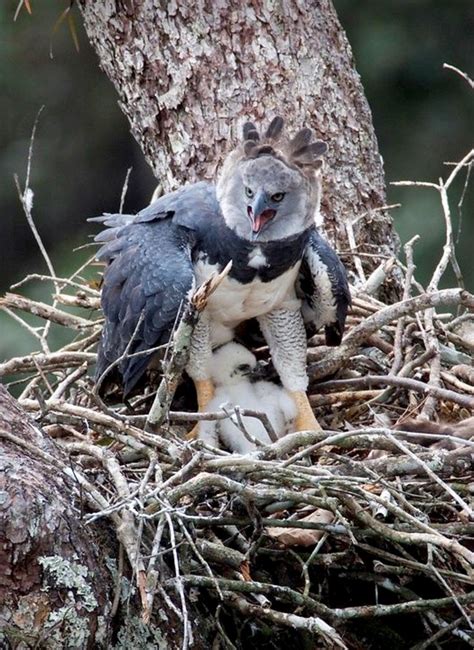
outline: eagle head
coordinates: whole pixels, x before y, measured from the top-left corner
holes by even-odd
[[[237,384],[244,380],[249,382],[249,376],[257,365],[257,360],[255,356],[252,352],[242,345],[232,341],[222,346],[213,352],[211,372],[212,378],[216,385],[223,385],[228,386]]]
[[[307,128],[300,129],[291,140],[282,138],[283,118],[275,117],[262,138],[253,123],[246,123],[243,128],[243,142],[229,154],[224,163],[217,185],[217,196],[226,223],[241,237],[248,240],[261,242],[277,240],[299,234],[314,224],[318,216],[320,206],[322,157],[328,148],[324,142],[314,140],[313,132]]]

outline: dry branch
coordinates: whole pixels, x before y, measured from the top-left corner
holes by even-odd
[[[10,432],[0,431],[0,440],[34,456],[84,494],[84,522],[108,522],[122,550],[120,576],[130,568],[141,600],[143,622],[151,621],[159,598],[173,614],[187,646],[196,633],[191,612],[199,589],[198,607],[226,614],[213,622],[222,639],[248,615],[258,630],[266,623],[316,637],[328,647],[355,647],[353,622],[368,618],[405,623],[407,615],[418,615],[417,642],[449,633],[456,639],[467,638],[465,613],[471,604],[474,556],[468,542],[474,535],[472,516],[472,484],[474,480],[474,378],[470,356],[472,347],[438,310],[454,306],[474,311],[474,297],[462,288],[438,290],[438,284],[449,262],[455,266],[449,210],[445,205],[446,248],[426,293],[416,281],[413,242],[406,244],[407,267],[403,299],[388,306],[373,296],[395,263],[387,258],[367,279],[355,246],[356,266],[363,284],[356,296],[343,343],[337,350],[320,347],[316,336],[309,351],[311,384],[310,399],[326,429],[293,433],[243,456],[184,439],[181,423],[229,417],[233,412],[196,413],[170,410],[198,314],[219,278],[198,291],[176,330],[165,371],[151,411],[146,412],[152,392],[132,398],[133,415],[127,405],[104,406],[86,373],[94,362],[100,321],[90,321],[90,310],[97,307],[98,293],[76,277],[37,276],[42,281],[56,284],[52,306],[8,293],[0,305],[23,327],[28,328],[40,350],[0,363],[0,375],[23,382],[20,405],[55,436],[56,444],[69,455],[69,462]],[[47,324],[59,323],[76,335],[73,343],[51,352]],[[424,412],[451,424],[402,430],[407,417],[415,423],[425,404]],[[436,186],[442,202],[461,164]],[[35,314],[45,323],[36,329],[13,310]],[[265,425],[265,415],[241,409],[239,415],[259,417]],[[388,603],[374,594],[390,593]],[[120,607],[119,588],[113,606]],[[322,509],[326,520],[316,521]],[[329,381],[319,380],[337,372]]]
[[[152,406],[149,412],[145,428],[149,431],[157,431],[164,421],[171,407],[171,403],[185,367],[188,361],[192,335],[200,314],[206,306],[209,298],[228,274],[233,262],[229,262],[225,268],[218,274],[212,277],[196,290],[190,299],[181,318],[173,338],[172,354],[169,362],[164,370],[162,379]]]
[[[48,321],[59,324],[70,329],[76,330],[80,330],[93,327],[97,325],[95,322],[61,311],[44,303],[25,298],[17,294],[7,293],[0,300],[0,307],[12,308],[22,310]]]

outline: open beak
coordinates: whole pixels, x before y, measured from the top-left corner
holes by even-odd
[[[276,210],[269,208],[267,196],[264,191],[259,191],[252,204],[247,207],[248,216],[251,219],[253,239],[256,239],[265,225],[269,221],[275,216]]]

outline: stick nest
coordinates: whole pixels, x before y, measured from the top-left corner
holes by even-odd
[[[119,577],[131,577],[145,623],[156,617],[155,600],[182,622],[182,648],[192,645],[196,616],[205,621],[215,648],[279,648],[294,642],[300,647],[385,648],[472,647],[473,514],[472,505],[473,472],[474,342],[474,297],[462,288],[438,290],[438,283],[448,264],[455,261],[448,208],[446,215],[447,245],[427,289],[414,279],[412,241],[405,246],[406,264],[388,259],[367,279],[360,260],[355,265],[353,303],[343,344],[334,350],[323,347],[317,336],[308,343],[310,398],[324,431],[295,433],[243,457],[186,440],[184,434],[201,415],[172,411],[154,434],[145,425],[152,394],[133,397],[132,406],[107,407],[97,395],[89,374],[101,328],[98,291],[81,277],[84,267],[68,279],[40,275],[34,278],[55,283],[52,304],[41,303],[17,294],[6,294],[0,306],[35,337],[39,351],[3,362],[0,372],[19,391],[19,402],[53,438],[64,453],[44,460],[76,482],[87,524],[106,517],[114,531],[120,547]],[[404,279],[403,298],[388,306],[373,296],[396,272]],[[75,335],[70,343],[52,352],[49,342],[52,323]],[[31,325],[24,313],[40,318],[39,327]],[[443,202],[448,184],[435,185]],[[114,605],[118,607],[121,579]]]

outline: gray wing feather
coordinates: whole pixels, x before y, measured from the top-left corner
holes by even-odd
[[[193,286],[194,280],[191,251],[194,242],[193,225],[199,216],[207,211],[218,209],[213,188],[205,183],[199,183],[162,197],[136,215],[106,215],[91,220],[105,225],[107,229],[98,234],[95,241],[103,245],[96,254],[97,259],[108,263],[104,273],[101,302],[105,318],[96,371],[97,378],[127,350],[129,354],[143,351],[167,343],[180,310]],[[126,395],[131,391],[145,371],[152,355],[120,359],[118,366]]]
[[[102,306],[106,320],[99,352],[96,373],[98,377],[128,349],[129,354],[144,351],[152,347],[167,343],[182,304],[193,285],[193,273],[187,233],[176,230],[170,219],[157,224],[134,224],[132,232],[122,230],[117,236],[122,245],[101,253],[101,258],[109,262],[104,274],[102,292]],[[127,357],[120,361],[118,369],[122,377],[125,395],[131,391],[145,370],[150,360],[150,354],[137,357]]]
[[[347,313],[351,303],[350,292],[345,269],[336,253],[315,229],[311,234],[304,255],[297,283],[297,293],[302,301],[302,314],[310,336],[321,328],[325,327],[326,344],[331,345],[337,345],[341,342]]]

